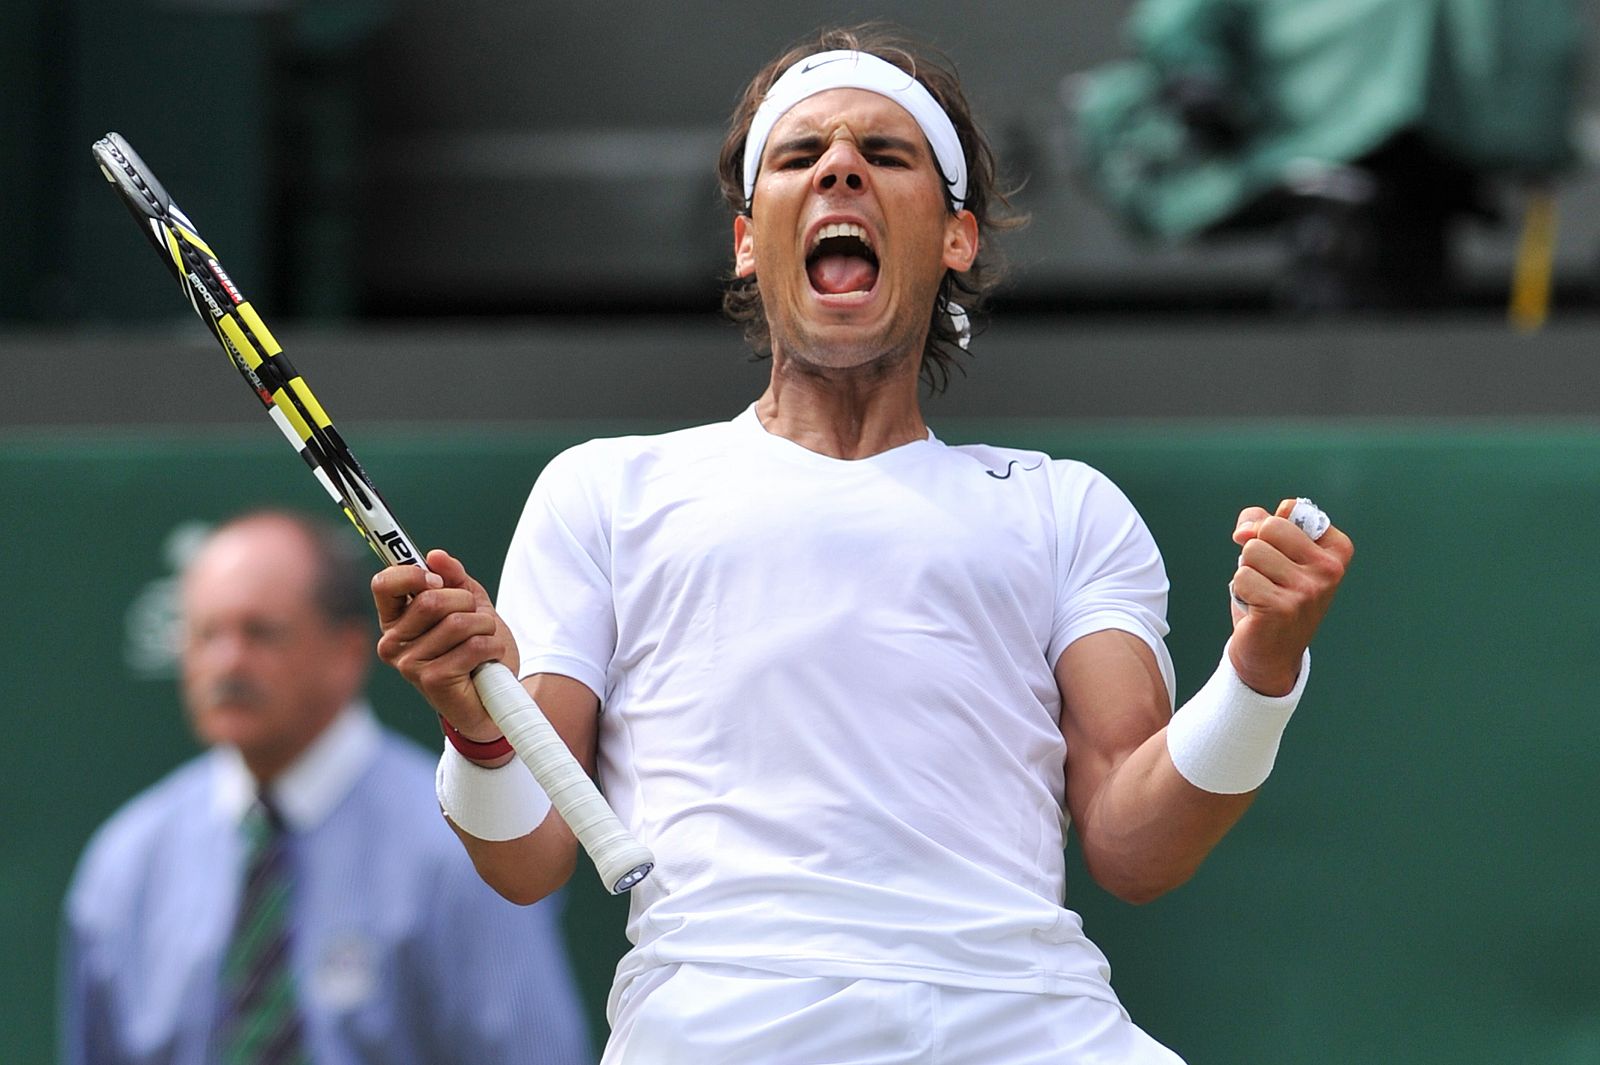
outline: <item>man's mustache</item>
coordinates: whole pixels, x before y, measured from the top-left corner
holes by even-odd
[[[204,686],[200,694],[202,704],[208,707],[222,705],[241,706],[247,708],[257,707],[266,701],[266,693],[261,686],[250,680],[238,677],[226,677],[211,682]]]

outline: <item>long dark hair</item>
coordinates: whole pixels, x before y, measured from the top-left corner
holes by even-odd
[[[895,65],[920,81],[949,116],[959,138],[968,168],[968,186],[964,204],[978,222],[980,253],[968,271],[946,270],[935,301],[920,373],[932,392],[943,391],[962,351],[957,330],[944,308],[952,301],[962,306],[973,322],[1003,274],[1003,265],[988,239],[993,232],[1022,225],[1026,219],[1013,213],[1006,195],[1000,188],[993,152],[974,120],[952,62],[908,41],[886,25],[874,23],[855,27],[828,29],[791,47],[763,67],[746,88],[732,116],[718,160],[718,178],[723,197],[736,215],[748,212],[743,185],[743,155],[752,119],[767,91],[785,70],[808,55],[831,50],[852,50],[870,53]],[[729,276],[723,297],[723,312],[741,327],[758,357],[769,355],[771,340],[757,277]]]

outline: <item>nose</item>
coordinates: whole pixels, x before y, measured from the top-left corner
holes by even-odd
[[[847,141],[836,141],[825,153],[813,172],[815,188],[819,191],[829,191],[844,189],[854,192],[861,192],[865,186],[866,163],[854,145]]]

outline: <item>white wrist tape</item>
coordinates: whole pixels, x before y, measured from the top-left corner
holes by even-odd
[[[1271,772],[1284,730],[1304,690],[1310,671],[1310,650],[1303,653],[1298,680],[1290,693],[1277,697],[1264,696],[1250,688],[1238,677],[1226,652],[1213,676],[1173,717],[1167,728],[1167,746],[1173,763],[1184,778],[1205,791],[1221,794],[1239,794],[1258,789]]]
[[[446,741],[436,775],[436,793],[442,809],[453,823],[472,836],[489,841],[506,841],[527,835],[540,825],[553,804],[523,762],[516,758],[497,768],[486,768],[470,761]]]

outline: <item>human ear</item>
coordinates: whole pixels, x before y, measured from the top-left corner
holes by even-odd
[[[743,278],[753,276],[756,272],[753,227],[751,219],[748,215],[741,214],[734,217],[734,251],[736,276]]]
[[[947,269],[963,272],[971,268],[976,259],[979,248],[978,224],[972,212],[960,209],[947,220],[944,245],[943,264]]]

